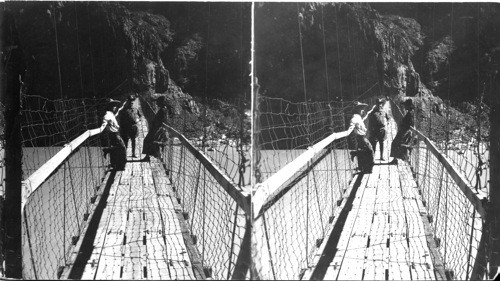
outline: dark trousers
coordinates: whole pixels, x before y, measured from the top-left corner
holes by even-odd
[[[130,128],[129,128],[121,133],[121,136],[123,140],[125,148],[127,148],[129,139],[131,140],[132,151],[132,155],[135,155],[136,142],[136,138],[138,134],[138,127],[135,125]]]
[[[369,140],[372,147],[374,154],[376,149],[376,144],[379,143],[380,151],[380,158],[383,158],[384,145],[384,141],[383,139],[371,138]]]
[[[372,147],[374,154],[376,149],[376,144],[379,143],[380,149],[380,158],[383,158],[384,145],[384,141],[386,137],[386,134],[385,129],[381,128],[381,129],[374,131],[373,130],[370,134],[369,141]]]

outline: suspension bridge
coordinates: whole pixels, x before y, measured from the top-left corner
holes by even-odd
[[[344,103],[292,103],[285,100],[261,97],[259,107],[260,132],[254,142],[255,175],[257,182],[254,190],[234,183],[241,177],[241,154],[227,152],[228,147],[200,148],[167,124],[170,140],[160,158],[145,162],[129,156],[125,171],[110,171],[102,151],[101,128],[88,129],[64,146],[46,148],[24,145],[24,171],[29,174],[23,182],[22,258],[23,278],[30,279],[216,279],[249,279],[360,280],[416,280],[475,279],[486,271],[480,262],[484,244],[484,198],[488,198],[488,169],[482,174],[472,173],[479,158],[460,162],[456,151],[445,154],[421,132],[413,129],[417,138],[409,162],[389,163],[388,145],[383,153],[385,160],[377,159],[371,174],[363,174],[356,171],[357,162],[350,159],[349,131],[344,129],[348,109]],[[138,152],[155,109],[142,98],[136,102],[144,113],[139,126]],[[403,115],[394,102],[384,108],[393,115],[388,125],[388,144],[392,141]],[[88,119],[97,118],[92,105],[85,109]],[[65,128],[79,119],[66,112],[64,120],[69,120]],[[482,182],[478,192],[473,191],[473,181]],[[24,127],[35,131],[33,121]],[[46,154],[34,151],[46,149]],[[296,149],[279,149],[285,146]]]
[[[254,274],[262,279],[343,280],[464,280],[484,278],[485,264],[481,257],[484,253],[484,240],[489,239],[483,225],[485,213],[484,200],[488,195],[488,168],[481,174],[476,173],[480,157],[484,157],[485,148],[471,160],[463,160],[456,151],[443,152],[421,132],[413,128],[415,138],[410,161],[394,164],[378,159],[379,151],[374,152],[377,159],[372,174],[357,173],[357,162],[350,160],[349,131],[344,130],[347,103],[293,103],[282,99],[262,97],[259,102],[260,135],[257,141],[261,149],[256,152],[258,185],[252,199],[254,210],[252,255],[255,267]],[[397,131],[397,123],[401,122],[402,114],[397,105],[386,103],[386,109],[394,116],[389,123],[384,158],[389,160],[389,146]],[[474,182],[482,182],[479,192],[473,190]],[[292,150],[279,150],[282,146],[296,147]],[[290,137],[277,139],[278,135]]]
[[[243,278],[248,268],[250,230],[247,216],[250,206],[250,197],[240,173],[245,173],[238,158],[242,158],[236,148],[221,144],[212,144],[213,148],[209,150],[195,146],[185,136],[165,124],[169,130],[170,143],[164,148],[161,161],[155,158],[147,162],[141,162],[140,158],[132,158],[130,147],[127,152],[128,160],[124,171],[107,170],[108,159],[104,156],[102,149],[102,127],[87,130],[63,147],[24,147],[24,171],[31,174],[23,182],[22,263],[23,279],[144,279],[167,280],[216,278],[220,279]],[[152,120],[155,112],[148,102],[138,100],[136,106],[141,107],[144,114],[140,121],[136,152],[142,151],[142,141],[148,131],[147,120]],[[95,106],[89,106],[82,111],[98,120]],[[41,131],[35,129],[36,122],[25,122],[25,131]],[[63,120],[78,121],[66,116]],[[49,155],[42,154],[42,150],[49,150]],[[69,129],[71,121],[62,126]],[[235,179],[244,184],[235,185]],[[28,99],[38,99],[38,97],[24,97]]]

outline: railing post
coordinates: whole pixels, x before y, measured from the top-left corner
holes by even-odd
[[[500,126],[500,100],[497,98],[492,104],[490,116],[490,176],[490,193],[489,191],[490,198],[489,207],[487,211],[488,226],[490,226],[490,237],[492,245],[488,248],[491,252],[489,256],[491,257],[490,261],[490,267],[489,278],[493,278],[497,273],[500,262],[500,202],[500,132],[498,129]]]
[[[5,169],[6,173],[5,184],[5,202],[4,209],[5,213],[4,218],[6,219],[2,223],[5,230],[5,238],[4,242],[5,248],[5,275],[9,278],[22,278],[22,220],[21,211],[22,190],[21,186],[22,178],[22,163],[21,124],[20,115],[21,111],[20,92],[22,90],[19,84],[17,73],[8,72],[5,79],[1,79],[6,83],[4,99],[2,102],[6,105],[4,114],[5,120]]]
[[[251,257],[251,250],[252,252],[251,246],[252,222],[251,217],[248,213],[246,216],[246,224],[245,233],[241,244],[241,248],[233,271],[232,280],[244,280],[250,267],[252,262]],[[248,198],[250,199],[250,195]],[[236,219],[235,222],[236,224]]]

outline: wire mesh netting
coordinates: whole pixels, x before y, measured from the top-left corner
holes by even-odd
[[[233,134],[233,138],[222,140],[215,134],[204,134],[200,136],[191,135],[191,141],[181,131],[177,136],[172,130],[169,134],[169,141],[162,154],[163,166],[159,169],[166,169],[183,214],[186,221],[206,275],[218,279],[228,279],[248,267],[248,264],[241,266],[237,262],[241,255],[247,255],[249,250],[241,251],[244,246],[244,235],[248,230],[247,222],[249,207],[244,191],[250,183],[249,164],[245,159],[249,159],[249,145],[241,137],[245,132]],[[205,122],[206,116],[202,114],[195,116],[180,116],[170,119],[170,124],[164,124],[181,130],[190,127],[187,123]],[[158,109],[146,101],[143,103],[143,112],[149,121]],[[246,122],[245,116],[231,116],[232,120],[229,124],[233,124],[235,130],[240,130],[246,127],[238,122]],[[167,188],[166,183],[160,183],[161,188]],[[235,114],[244,114],[241,109]]]
[[[24,204],[22,230],[23,238],[23,277],[27,279],[57,279],[62,268],[66,266],[71,254],[71,249],[83,235],[84,226],[88,221],[90,207],[99,192],[107,164],[101,149],[102,140],[100,135],[90,137],[77,147],[69,143],[86,131],[101,126],[97,118],[100,113],[102,101],[88,99],[52,100],[37,96],[22,95],[22,121],[21,125],[23,153],[22,161],[25,184],[30,185],[34,171],[44,178],[40,185],[33,187]],[[54,170],[43,171],[39,168],[64,147],[69,145],[71,152]]]
[[[434,238],[440,254],[447,278],[451,279],[468,280],[471,276],[478,254],[481,237],[483,233],[483,224],[484,220],[477,205],[466,193],[472,194],[471,190],[476,187],[480,190],[488,190],[487,181],[484,174],[489,175],[489,167],[480,163],[487,152],[487,146],[480,149],[486,149],[479,157],[475,154],[473,145],[468,145],[454,149],[448,149],[453,143],[448,135],[443,139],[434,133],[429,143],[420,137],[414,148],[410,160],[410,164],[416,178],[428,215],[428,219],[431,225]],[[449,127],[440,127],[436,121],[430,121],[424,124],[422,119],[416,118],[416,125],[422,130],[429,130],[425,126],[433,125],[433,130],[441,129],[444,136]],[[448,161],[452,165],[452,169],[461,175],[465,183],[461,184],[445,165],[443,161]],[[392,112],[397,121],[401,121],[402,113],[399,108],[394,108]],[[470,172],[477,169],[484,169],[483,175]],[[441,155],[447,155],[446,160],[442,159]],[[435,148],[431,148],[431,141]],[[455,144],[460,142],[455,139]],[[463,152],[458,154],[457,150]],[[477,185],[471,183],[476,181]]]
[[[102,121],[100,119],[104,112],[104,99],[63,99],[51,100],[40,96],[28,95],[22,95],[22,135],[23,157],[23,175],[24,179],[28,178],[30,175],[53,156],[65,145],[87,130],[99,127]]]
[[[312,265],[313,256],[325,237],[328,226],[333,221],[338,202],[342,197],[355,171],[349,157],[348,138],[344,137],[332,142],[308,161],[306,165],[288,173],[290,177],[282,185],[270,201],[266,201],[259,213],[254,213],[252,245],[255,274],[264,279],[298,279],[303,270]],[[275,98],[260,97],[258,104],[259,131],[255,155],[256,166],[260,175],[256,182],[264,185],[276,172],[290,163],[309,148],[334,132],[341,132],[347,130],[346,121],[351,117],[350,108],[341,102],[331,102],[295,103]],[[254,205],[259,198],[253,197]]]
[[[414,99],[416,107],[415,124],[416,128],[434,142],[441,152],[447,156],[449,160],[453,163],[455,168],[462,172],[468,180],[470,186],[474,187],[475,191],[487,195],[489,187],[489,144],[489,118],[490,108],[482,100],[478,99],[473,102],[443,101],[437,98],[431,97],[422,97]],[[399,103],[404,98],[397,96],[394,102]]]

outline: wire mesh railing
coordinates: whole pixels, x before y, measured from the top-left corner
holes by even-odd
[[[38,96],[21,94],[22,107],[22,135],[23,157],[22,161],[23,165],[23,175],[25,179],[40,167],[52,157],[65,145],[89,129],[99,127],[102,122],[101,118],[104,113],[105,99],[59,99],[53,100]]]
[[[100,134],[104,128],[99,126],[99,117],[102,101],[80,99],[66,100],[49,100],[43,97],[22,95],[23,104],[21,129],[22,133],[24,180],[22,184],[22,245],[23,279],[57,279],[66,265],[70,263],[74,246],[83,236],[97,196],[102,192],[101,185],[105,176],[107,162],[102,151],[103,138]]]
[[[476,100],[473,102],[462,102],[443,100],[433,97],[421,97],[413,99],[416,106],[415,124],[416,129],[426,135],[455,166],[455,168],[464,174],[474,190],[484,196],[488,196],[490,172],[489,153],[489,118],[490,108],[481,100]],[[403,100],[403,96],[397,96],[394,101],[398,103]]]
[[[352,129],[347,129],[351,116],[352,102],[307,102],[295,103],[281,99],[261,96],[257,100],[258,133],[254,140],[256,149],[254,153],[257,178],[257,185],[252,200],[254,217],[252,243],[254,266],[254,275],[262,279],[300,279],[305,270],[313,266],[316,261],[314,257],[332,225],[355,172],[354,168],[349,157],[350,141],[348,137]],[[373,104],[374,97],[364,102]]]
[[[478,254],[481,237],[483,233],[483,225],[485,214],[485,209],[480,197],[473,191],[470,175],[464,173],[464,169],[458,168],[459,161],[465,161],[441,151],[440,147],[424,135],[418,130],[414,130],[418,141],[412,150],[410,164],[419,188],[425,206],[427,211],[428,219],[432,228],[434,238],[440,254],[447,279],[467,280],[471,278],[473,270]],[[396,121],[400,122],[402,118],[402,113],[397,105],[392,103],[393,115]],[[483,184],[482,188],[487,188]]]
[[[173,126],[187,122],[180,118],[176,120],[170,119],[173,124],[164,124],[169,133],[169,141],[162,152],[163,166],[167,171],[176,196],[181,206],[181,211],[185,218],[194,244],[200,257],[201,263],[205,271],[205,275],[216,279],[245,278],[249,269],[250,239],[250,194],[244,190],[248,188],[241,183],[249,183],[249,175],[245,168],[240,165],[250,165],[238,157],[238,150],[228,153],[228,147],[221,149],[220,143],[211,147],[218,152],[217,156],[208,153],[205,144],[215,140],[205,140],[201,146],[197,147]],[[157,109],[143,99],[142,104],[146,119],[151,121]],[[190,122],[203,122],[191,116]],[[233,169],[236,164],[238,173]],[[243,122],[245,118],[240,118],[239,121]],[[202,114],[199,118],[205,118]],[[167,188],[166,185],[159,188]]]

